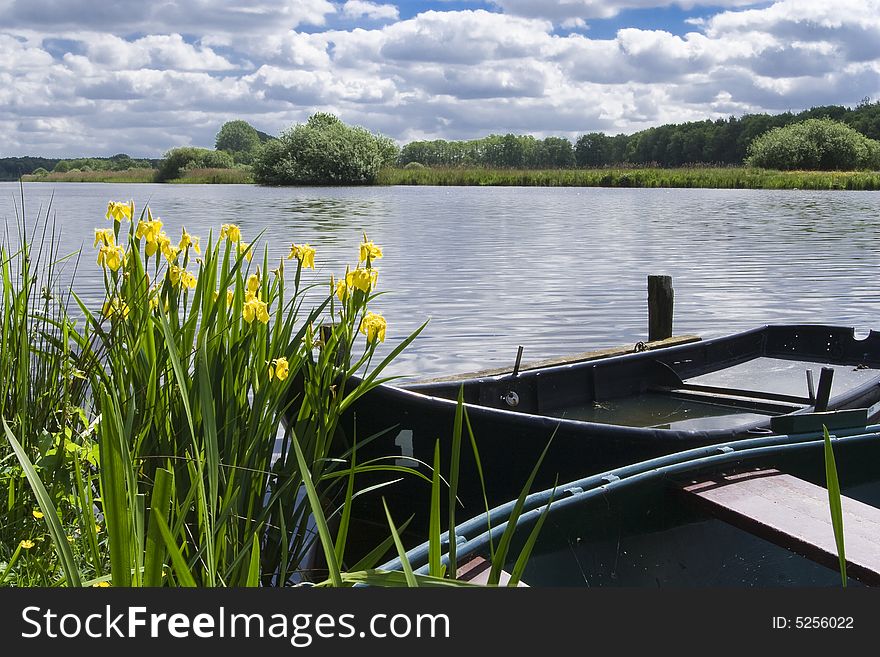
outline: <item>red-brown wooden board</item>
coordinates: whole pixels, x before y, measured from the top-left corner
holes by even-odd
[[[784,473],[770,469],[714,478],[684,486],[687,493],[709,507],[715,515],[750,532],[837,570],[839,562],[830,515],[828,493],[825,488]],[[847,575],[868,584],[880,585],[880,509],[843,496],[842,501]]]

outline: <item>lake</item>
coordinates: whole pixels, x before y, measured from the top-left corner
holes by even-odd
[[[375,300],[372,307],[389,321],[385,351],[429,319],[428,327],[391,367],[389,373],[420,377],[511,365],[521,344],[525,361],[632,343],[647,339],[646,278],[648,274],[672,274],[676,297],[674,331],[711,337],[768,323],[826,323],[880,329],[880,237],[880,192],[478,187],[267,188],[245,185],[25,184],[26,215],[30,226],[49,205],[61,229],[62,253],[84,248],[75,289],[98,308],[103,297],[102,273],[95,263],[94,228],[111,225],[104,217],[108,200],[134,200],[138,210],[148,203],[175,242],[182,226],[203,239],[223,223],[239,223],[247,241],[262,231],[260,246],[269,245],[270,261],[286,256],[291,242],[309,243],[317,249],[315,282],[344,274],[346,263],[354,267],[363,233],[384,249],[378,289],[389,293]],[[0,183],[0,217],[13,226],[20,200],[18,183]]]

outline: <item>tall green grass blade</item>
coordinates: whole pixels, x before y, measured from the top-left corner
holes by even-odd
[[[58,518],[56,507],[29,458],[9,427],[5,418],[1,418],[6,436],[24,472],[44,515],[47,527],[60,561],[63,572],[68,584],[75,587],[81,586],[81,582],[75,561],[64,531]]]
[[[390,535],[382,541],[373,549],[350,568],[350,572],[363,571],[373,569],[394,545],[394,537]],[[400,526],[399,531],[404,532],[412,520],[413,515]]]
[[[435,444],[431,493],[431,501],[429,521],[429,574],[436,577],[444,577],[445,569],[442,563],[441,529],[440,514],[440,495],[441,491],[440,476],[440,444],[437,440]]]
[[[450,451],[450,464],[448,502],[448,532],[449,538],[448,557],[449,572],[453,574],[457,572],[457,549],[456,526],[457,496],[460,474],[460,459],[463,415],[465,411],[464,406],[464,393],[462,384],[459,389],[453,429],[452,443]],[[485,486],[483,490],[485,495]]]
[[[159,314],[160,320],[166,340],[166,345],[168,352],[168,357],[171,362],[172,369],[180,389],[180,398],[184,408],[191,436],[194,442],[196,438],[193,417],[187,393],[189,389],[188,380],[179,356],[172,329],[165,314]]]
[[[214,397],[212,389],[208,365],[206,348],[203,344],[199,349],[199,374],[198,381],[202,428],[204,436],[204,447],[207,461],[208,493],[211,514],[216,513],[216,503],[220,500],[219,487],[219,470],[220,462],[217,430],[214,409]]]
[[[308,464],[306,462],[296,436],[294,436],[292,442],[303,484],[306,490],[315,524],[317,528],[327,563],[330,579],[335,586],[342,587],[342,581],[336,555],[335,548],[321,503],[319,496],[312,480]]]
[[[418,587],[418,581],[415,576],[407,556],[398,532],[395,526],[386,502],[383,497],[383,504],[389,526],[398,555],[400,559],[407,586],[412,587]]]
[[[548,451],[555,435],[555,430],[531,472],[517,499],[516,503],[510,515],[496,551],[493,555],[492,565],[488,579],[489,585],[497,586],[509,549],[511,542],[516,531],[516,524],[522,512],[525,500],[532,487],[533,482]]]
[[[116,399],[108,391],[102,391],[100,397],[103,410],[100,428],[101,491],[105,521],[108,529],[111,570],[114,586],[129,587],[132,583],[132,544],[134,535],[132,524],[135,500],[129,498],[126,483],[126,462],[123,445],[126,434],[122,427],[119,409]]]
[[[166,522],[159,514],[155,518],[156,526],[164,541],[167,549],[171,557],[174,568],[174,573],[179,584],[185,587],[196,587],[197,585],[189,566],[186,561],[170,531]]]
[[[846,589],[847,583],[845,550],[844,539],[844,532],[840,489],[835,460],[830,437],[827,427],[823,426],[824,438],[824,453],[826,482],[829,498],[829,504],[833,530],[838,554],[842,586]]]
[[[160,467],[155,473],[153,488],[150,498],[150,513],[147,531],[145,551],[144,586],[151,587],[162,586],[162,576],[166,554],[165,542],[155,519],[158,516],[166,517],[171,505],[173,474],[168,470]]]
[[[512,570],[508,586],[514,587],[519,584],[537,540],[552,504],[553,500],[552,496],[545,506],[538,520],[529,535],[522,549]]]
[[[361,570],[343,573],[343,582],[350,585],[361,584],[379,587],[410,587],[415,586],[424,587],[467,588],[478,587],[478,585],[467,582],[418,574],[413,575],[414,586],[404,572],[396,571]]]
[[[258,530],[254,532],[250,555],[250,559],[246,583],[246,587],[258,587],[260,584],[260,577],[261,573],[260,566],[260,536],[261,532]]]

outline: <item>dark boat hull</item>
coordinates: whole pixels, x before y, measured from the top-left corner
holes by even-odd
[[[440,443],[441,471],[445,477],[451,471],[453,430],[459,389],[463,391],[467,416],[474,435],[483,477],[465,429],[459,453],[460,469],[458,496],[465,512],[475,513],[517,496],[546,447],[547,451],[532,490],[632,463],[692,448],[769,434],[771,412],[739,424],[713,429],[638,427],[561,418],[546,414],[570,404],[599,404],[656,389],[668,390],[691,378],[763,358],[866,369],[864,381],[830,397],[829,409],[868,408],[880,402],[880,372],[870,371],[880,367],[880,334],[872,332],[866,339],[856,340],[850,328],[815,326],[769,326],[736,335],[663,349],[520,373],[517,377],[499,376],[403,388],[381,385],[360,398],[346,417],[345,436],[337,446],[338,454],[351,447],[351,436],[378,436],[358,446],[357,461],[393,456],[429,475],[436,441]],[[428,507],[429,484],[414,477],[405,477],[383,492],[398,519],[413,514],[424,517]],[[367,517],[384,518],[377,500],[360,500],[360,513]],[[513,391],[519,400],[515,411],[508,408],[504,400]],[[379,475],[361,482],[359,487],[392,477]],[[794,413],[805,413],[813,409],[803,403]],[[768,398],[761,403],[772,409],[775,402]],[[871,420],[877,416],[877,409],[870,409]]]
[[[808,552],[790,548],[726,521],[692,500],[681,489],[687,484],[727,475],[773,468],[824,488],[825,482],[824,446],[821,434],[796,436],[778,436],[740,441],[717,448],[705,448],[636,464],[558,486],[529,496],[522,514],[515,521],[516,530],[506,566],[509,570],[539,517],[545,520],[522,578],[531,586],[730,587],[841,586],[835,554],[821,559],[804,557]],[[873,425],[864,433],[839,436],[833,444],[842,494],[875,507],[880,503],[880,427]],[[457,565],[475,557],[490,558],[490,540],[496,544],[511,517],[513,500],[489,512],[457,524]],[[408,551],[408,559],[416,572],[427,573],[427,543]],[[383,571],[401,568],[398,559],[382,565]],[[876,571],[865,581],[875,584]]]

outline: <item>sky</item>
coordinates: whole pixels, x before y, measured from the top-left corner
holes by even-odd
[[[758,3],[738,0],[445,0],[388,2],[363,0],[180,0],[97,2],[93,0],[0,0],[0,156],[107,156],[122,152],[137,157],[159,157],[172,146],[211,146],[222,123],[240,118],[275,135],[321,110],[404,143],[417,139],[470,139],[498,132],[575,138],[587,132],[630,133],[656,125],[761,112],[778,113],[829,104],[854,106],[865,98],[880,100],[880,0],[785,0]]]

